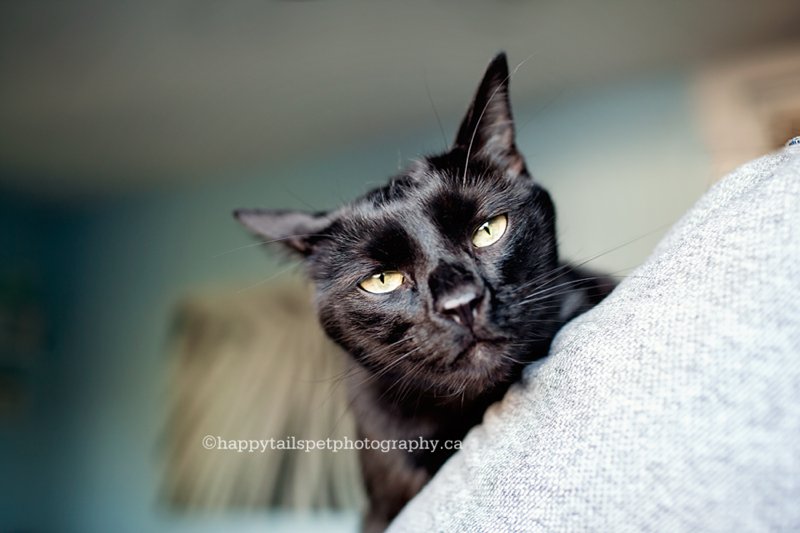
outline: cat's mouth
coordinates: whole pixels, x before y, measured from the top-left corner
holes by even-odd
[[[456,363],[466,359],[471,359],[473,358],[482,359],[490,355],[490,352],[494,351],[500,346],[509,341],[506,337],[473,337],[461,351],[452,359],[451,363]]]

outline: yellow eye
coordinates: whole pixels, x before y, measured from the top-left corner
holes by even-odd
[[[472,241],[475,246],[480,248],[490,246],[499,240],[506,231],[508,220],[506,215],[502,214],[489,219],[477,228],[472,237]]]
[[[404,277],[402,273],[395,271],[385,271],[371,276],[361,281],[359,285],[368,292],[378,294],[387,293],[396,290],[404,282]]]

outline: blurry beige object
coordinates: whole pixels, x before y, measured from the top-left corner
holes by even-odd
[[[359,508],[363,499],[356,452],[277,450],[253,453],[204,448],[203,440],[207,435],[229,439],[318,439],[356,438],[342,377],[345,370],[344,354],[326,338],[315,318],[308,285],[294,278],[285,278],[270,285],[234,293],[210,294],[189,298],[178,307],[171,345],[170,397],[172,409],[166,425],[166,456],[164,494],[172,507],[192,509],[270,508],[302,510]]]
[[[800,43],[737,57],[703,68],[696,79],[696,101],[702,129],[712,160],[714,180],[718,179],[741,164],[783,146],[787,139],[800,135]]]

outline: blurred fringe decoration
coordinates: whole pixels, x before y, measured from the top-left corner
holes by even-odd
[[[356,452],[320,450],[311,451],[266,449],[265,453],[204,448],[203,439],[208,435],[225,439],[319,439],[356,438],[354,422],[348,406],[343,378],[346,371],[345,354],[326,337],[318,324],[311,302],[311,293],[307,283],[289,276],[263,288],[251,289],[239,294],[213,294],[189,298],[178,307],[171,334],[169,398],[171,405],[164,436],[166,460],[162,493],[171,508],[183,510],[278,509],[305,510],[329,510],[361,508],[365,502]]]

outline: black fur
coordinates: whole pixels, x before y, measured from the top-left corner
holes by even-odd
[[[239,210],[236,217],[257,234],[281,241],[304,257],[317,288],[316,303],[321,323],[328,335],[354,357],[350,391],[360,435],[373,439],[460,439],[479,421],[488,405],[501,398],[511,383],[518,379],[526,363],[544,357],[556,332],[564,323],[599,302],[614,286],[609,280],[585,274],[559,262],[555,233],[555,209],[548,193],[531,178],[516,146],[508,91],[509,73],[504,53],[492,60],[449,152],[423,159],[382,187],[328,214]],[[363,451],[362,468],[371,504],[364,529],[381,531],[453,452],[439,448],[438,452]],[[485,248],[475,248],[470,237],[483,222],[502,213],[508,215],[508,229],[499,241]],[[394,292],[372,295],[359,287],[360,280],[387,269],[403,272],[406,281]],[[470,294],[470,301],[453,309],[442,304],[449,299]]]

